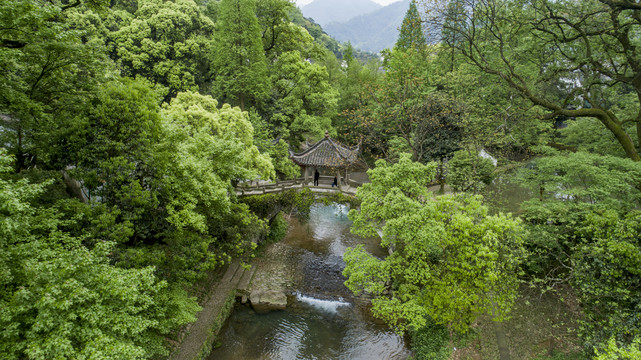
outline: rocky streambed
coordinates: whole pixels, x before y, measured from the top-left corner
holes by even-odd
[[[252,262],[256,269],[249,289],[237,293],[240,300],[220,334],[222,346],[211,353],[208,360],[247,359],[404,359],[410,354],[403,340],[370,316],[364,301],[355,298],[344,285],[342,255],[347,247],[363,244],[368,251],[376,256],[385,256],[385,251],[379,247],[377,239],[365,239],[354,236],[348,231],[351,223],[347,218],[347,208],[341,205],[322,206],[318,204],[312,208],[309,221],[290,220],[290,227],[284,241],[266,247],[261,255]]]

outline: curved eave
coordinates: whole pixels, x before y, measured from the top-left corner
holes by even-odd
[[[301,166],[333,168],[346,168],[355,162],[360,146],[352,147],[347,147],[329,138],[325,138],[307,149],[299,153],[293,153],[290,149],[290,157],[293,162]]]

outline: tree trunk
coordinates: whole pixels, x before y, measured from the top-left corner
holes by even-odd
[[[620,123],[616,121],[609,114],[598,119],[613,133],[617,140],[623,148],[627,156],[634,161],[641,161],[641,158],[631,138],[625,131]],[[639,133],[638,124],[637,125],[637,133]]]
[[[637,86],[637,95],[640,107],[636,120],[636,128],[638,144],[638,147],[641,148],[641,89],[640,90]]]
[[[238,97],[240,105],[241,111],[244,111],[245,105],[245,96],[244,92],[240,92],[238,95]]]
[[[16,172],[19,172],[24,169],[25,163],[22,146],[22,131],[21,126],[22,125],[18,124],[17,133],[17,139],[16,160]]]

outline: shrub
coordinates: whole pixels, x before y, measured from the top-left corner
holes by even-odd
[[[266,243],[275,243],[281,241],[285,236],[287,232],[288,226],[288,222],[284,218],[281,213],[278,213],[273,219],[270,224],[269,232],[266,238]]]
[[[450,355],[450,350],[447,345],[449,339],[447,330],[444,325],[437,324],[429,318],[425,326],[411,333],[411,347],[415,355],[415,360],[447,360]]]
[[[454,157],[449,162],[449,172],[447,176],[447,182],[456,192],[467,192],[478,193],[487,185],[491,182],[493,178],[494,166],[491,160],[479,156],[469,150],[460,150],[454,153]]]

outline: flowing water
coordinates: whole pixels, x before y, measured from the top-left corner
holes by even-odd
[[[348,231],[351,224],[346,215],[348,209],[341,205],[322,206],[317,204],[311,209],[310,220],[305,223],[293,221],[283,244],[292,248],[292,261],[298,265],[296,292],[291,296],[287,310],[257,315],[249,306],[237,305],[232,315],[221,332],[223,346],[213,351],[208,360],[292,359],[406,359],[410,354],[403,339],[370,316],[364,301],[353,297],[343,284],[344,279],[341,274],[344,265],[342,258],[346,248],[361,244],[374,256],[383,257],[387,252],[378,246],[378,239],[364,239],[353,235]]]

